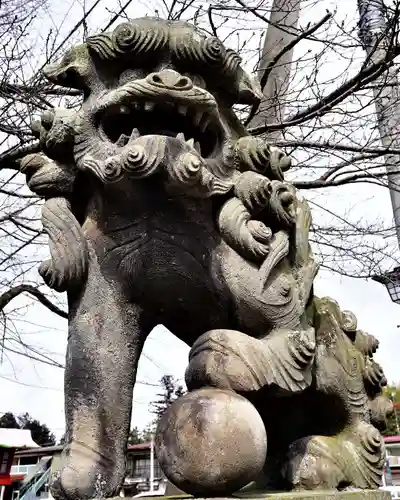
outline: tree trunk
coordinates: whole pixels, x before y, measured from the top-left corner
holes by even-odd
[[[398,84],[398,76],[396,66],[391,66],[387,72],[373,82],[373,91],[379,132],[383,146],[389,148],[400,148],[400,92]],[[395,27],[389,27],[385,14],[385,5],[383,0],[358,0],[359,20],[359,36],[365,50],[370,58],[370,63],[376,62],[384,58],[388,50],[390,51],[391,34]],[[385,162],[397,236],[398,241],[400,246],[400,155],[385,155]]]
[[[273,0],[270,18],[270,23],[267,29],[260,58],[258,75],[260,82],[267,67],[281,51],[286,46],[297,37],[298,33],[297,25],[299,17],[301,0]],[[252,127],[260,126],[269,123],[273,123],[282,121],[284,117],[288,89],[290,82],[290,77],[293,54],[293,50],[290,50],[282,56],[277,64],[270,73],[266,84],[263,90],[263,99],[258,112],[251,122]],[[268,133],[268,139],[272,141],[277,140],[280,136],[280,131],[276,131]]]

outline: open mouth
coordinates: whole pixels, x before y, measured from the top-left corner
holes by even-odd
[[[222,141],[222,130],[215,112],[196,110],[181,104],[177,105],[168,103],[140,102],[135,102],[129,105],[117,105],[107,108],[101,116],[99,125],[100,133],[104,134],[110,141],[120,147],[125,146],[131,137],[135,138],[145,135],[161,135],[189,141],[204,158],[209,158],[217,155],[221,147]]]

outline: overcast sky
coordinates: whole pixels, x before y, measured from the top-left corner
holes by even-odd
[[[376,357],[383,366],[390,382],[400,381],[400,372],[398,359],[400,348],[400,306],[392,303],[384,287],[371,281],[344,278],[322,271],[316,280],[315,293],[319,296],[330,296],[336,299],[343,309],[350,309],[357,315],[360,328],[378,337],[381,344]],[[0,413],[10,411],[17,413],[28,412],[34,417],[48,424],[58,438],[64,433],[63,386],[63,370],[14,355],[4,355],[0,369]],[[132,423],[143,429],[150,420],[149,404],[155,397],[159,380],[166,373],[182,380],[187,362],[188,348],[163,327],[157,327],[148,338],[139,366],[138,381],[135,390]],[[64,363],[67,322],[51,314],[39,303],[18,321],[18,327],[26,342],[44,350],[60,363]],[[323,200],[333,210],[352,210],[372,219],[377,214],[390,223],[392,217],[389,192],[371,185],[360,185],[329,192],[329,197]],[[315,19],[319,19],[326,9],[337,4],[339,9],[355,12],[356,0],[323,2],[315,10]],[[52,17],[54,25],[62,26],[67,2],[60,2],[52,7]],[[63,30],[67,33],[80,13],[77,2],[68,14]],[[104,25],[103,20],[110,15],[104,10],[96,15],[97,26]],[[142,4],[135,4],[135,18],[147,12]]]

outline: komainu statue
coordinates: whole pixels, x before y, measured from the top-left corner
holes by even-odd
[[[131,418],[132,395],[139,358],[148,333],[160,323],[191,347],[186,377],[189,392],[173,404],[160,421],[156,437],[156,452],[167,477],[184,491],[197,495],[228,495],[253,482],[266,489],[337,489],[378,487],[384,464],[384,444],[379,432],[393,408],[381,391],[386,382],[382,370],[373,360],[377,339],[357,329],[356,317],[329,298],[315,298],[312,285],[318,268],[309,245],[310,208],[283,176],[292,164],[284,153],[263,139],[250,136],[233,111],[234,104],[256,105],[262,96],[259,86],[243,69],[238,54],[184,22],[145,18],[123,23],[113,31],[95,36],[66,53],[62,60],[45,68],[45,74],[51,82],[83,91],[81,109],[55,109],[45,112],[33,128],[40,142],[42,152],[25,157],[20,165],[31,190],[44,198],[42,224],[49,237],[50,259],[42,263],[38,272],[51,289],[68,294],[69,330],[65,372],[66,440],[61,471],[52,481],[55,499],[84,499],[117,495],[125,476],[125,449]]]

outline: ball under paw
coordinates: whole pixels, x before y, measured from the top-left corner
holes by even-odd
[[[249,401],[233,392],[209,388],[205,388],[185,394],[171,405],[160,420],[157,430],[155,443],[157,458],[167,478],[179,488],[188,493],[198,496],[230,495],[255,479],[264,466],[267,448],[267,438],[265,428],[259,413]]]

